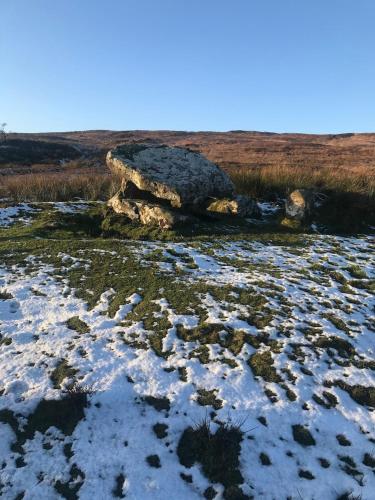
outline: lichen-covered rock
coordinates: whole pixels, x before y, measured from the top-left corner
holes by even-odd
[[[207,210],[213,212],[217,212],[227,214],[237,215],[241,217],[249,217],[259,215],[260,210],[256,202],[251,198],[247,196],[242,195],[238,195],[233,198],[229,198],[217,199],[209,203]]]
[[[311,190],[305,189],[297,189],[290,194],[286,200],[285,209],[287,219],[288,218],[297,221],[302,221],[306,219],[311,213],[313,209],[313,194]]]
[[[111,171],[122,177],[125,188],[130,183],[136,186],[139,190],[147,192],[159,199],[168,200],[173,207],[191,206],[196,207],[202,206],[209,197],[219,198],[232,196],[234,192],[234,186],[227,174],[216,165],[200,154],[181,148],[140,144],[120,146],[108,152],[107,157],[107,164]]]
[[[190,218],[184,214],[179,213],[165,206],[158,204],[149,202],[145,200],[127,199],[122,197],[122,193],[121,191],[116,194],[108,201],[108,205],[112,208],[114,212],[125,216],[131,220],[140,222],[141,224],[158,226],[163,229],[170,229],[178,223],[181,222],[185,222]]]

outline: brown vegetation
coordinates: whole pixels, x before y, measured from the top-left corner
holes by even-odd
[[[67,174],[61,171],[60,173],[44,174],[29,174],[8,176],[0,177],[0,198],[5,198],[15,202],[31,201],[29,202],[70,201],[76,199],[89,200],[106,200],[114,194],[119,186],[119,180],[108,174],[100,174],[95,172],[90,174]]]
[[[201,152],[228,172],[236,185],[237,191],[261,199],[273,200],[284,196],[294,188],[316,188],[318,192],[329,195],[331,202],[328,210],[336,217],[346,211],[350,220],[356,212],[358,217],[370,220],[374,217],[375,205],[375,134],[308,135],[304,134],[282,134],[236,131],[222,133],[210,132],[144,131],[88,131],[78,132],[39,134],[10,134],[6,147],[13,141],[25,148],[30,144],[34,147],[30,160],[42,152],[43,158],[36,161],[22,162],[13,160],[18,156],[13,152],[7,159],[7,148],[0,147],[0,198],[8,198],[14,201],[65,201],[77,198],[86,200],[107,199],[118,189],[118,181],[109,175],[105,162],[105,153],[117,144],[148,142],[184,147]],[[80,158],[67,157],[56,159],[56,151],[66,151],[74,155],[79,152]],[[37,141],[46,143],[39,148],[34,145]],[[21,153],[27,157],[27,151],[23,149]],[[55,144],[62,145],[56,150]]]
[[[257,198],[267,198],[271,196],[279,195],[283,196],[293,189],[300,188],[314,188],[319,191],[332,191],[336,193],[350,193],[362,195],[370,199],[375,197],[375,173],[363,167],[359,167],[350,171],[345,169],[335,169],[327,167],[320,168],[304,167],[276,166],[271,166],[255,168],[247,168],[243,167],[229,170],[230,175],[240,193],[252,195]]]

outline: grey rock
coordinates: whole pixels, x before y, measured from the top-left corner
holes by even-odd
[[[154,199],[168,200],[173,207],[200,207],[204,205],[209,197],[220,198],[233,196],[234,186],[228,175],[217,166],[200,154],[182,148],[141,144],[120,146],[108,152],[106,160],[110,170],[122,178],[125,191],[131,186],[135,186],[140,191],[149,193]]]
[[[313,191],[306,189],[297,189],[290,194],[286,200],[285,207],[286,217],[293,220],[298,221],[302,221],[308,218],[311,214],[313,210],[314,204],[314,200]]]
[[[188,221],[189,217],[184,214],[175,211],[168,207],[155,203],[140,199],[129,199],[123,198],[123,193],[121,190],[108,201],[108,205],[112,208],[115,213],[123,215],[133,221],[136,221],[146,225],[154,225],[164,229],[170,229],[178,223]]]
[[[260,210],[256,202],[251,198],[247,196],[242,195],[238,195],[233,198],[229,198],[217,199],[209,203],[207,210],[211,212],[217,212],[227,214],[237,215],[241,217],[246,217],[257,216],[260,214]]]

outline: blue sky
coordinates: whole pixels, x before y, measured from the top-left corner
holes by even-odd
[[[334,133],[352,131],[375,131],[375,0],[8,0],[3,0],[0,13],[0,122],[7,121],[11,130],[28,132],[96,129],[260,130],[286,132]]]

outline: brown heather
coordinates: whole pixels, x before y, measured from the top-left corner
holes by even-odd
[[[15,202],[39,202],[62,201],[71,201],[75,199],[80,199],[89,201],[94,200],[106,200],[115,193],[118,188],[119,184],[117,179],[108,174],[102,174],[95,172],[82,174],[76,173],[68,174],[64,172],[48,174],[29,174],[0,177],[0,198],[5,198]]]
[[[250,195],[258,199],[273,199],[284,196],[291,190],[295,188],[314,188],[322,192],[331,192],[339,195],[346,194],[364,199],[369,203],[374,203],[375,197],[375,177],[370,170],[363,167],[349,170],[326,167],[322,168],[277,166],[268,166],[264,167],[234,167],[226,169],[228,173],[234,182],[238,192]],[[119,180],[107,173],[101,173],[97,170],[81,173],[79,169],[69,172],[65,171],[50,173],[33,173],[13,175],[0,177],[0,198],[5,198],[15,202],[30,201],[28,202],[69,201],[79,198],[85,200],[106,200],[115,193],[119,186]]]

